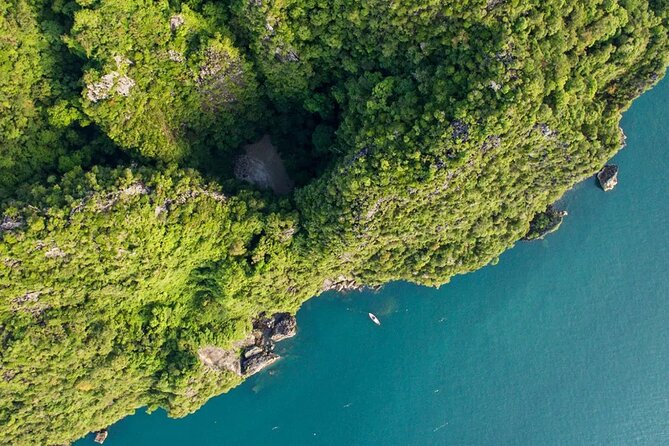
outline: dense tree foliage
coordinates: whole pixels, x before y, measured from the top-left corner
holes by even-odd
[[[198,360],[197,349],[208,344],[230,349],[250,332],[252,320],[261,312],[295,312],[301,303],[341,277],[368,285],[401,279],[434,286],[487,264],[528,232],[530,221],[575,183],[600,168],[624,143],[618,120],[631,101],[663,75],[669,56],[669,3],[655,0],[425,1],[201,0],[11,0],[0,6],[0,411],[0,444],[63,444],[109,424],[143,406],[166,408],[173,416],[185,415],[242,380],[237,375],[207,368]],[[279,197],[237,181],[230,173],[241,144],[270,133],[298,187],[289,197]]]
[[[64,30],[46,10],[41,10],[25,0],[11,0],[0,5],[0,197],[6,195],[8,189],[36,174],[48,171],[65,171],[81,163],[88,153],[83,147],[92,141],[82,140],[70,126],[79,116],[79,111],[69,105],[69,100],[76,92],[73,84],[77,80],[65,69],[70,59],[63,51],[63,46],[58,37]]]
[[[88,60],[84,66],[84,112],[95,122],[121,147],[136,150],[144,156],[168,161],[200,156],[210,150],[234,148],[251,135],[255,124],[262,116],[255,77],[251,67],[233,43],[220,12],[213,7],[206,8],[205,15],[196,14],[186,4],[178,11],[173,10],[166,1],[145,1],[123,2],[107,0],[76,10],[70,36],[67,40],[73,51]]]

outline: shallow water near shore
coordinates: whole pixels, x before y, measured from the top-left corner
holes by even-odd
[[[606,194],[590,179],[578,185],[561,200],[569,214],[559,230],[542,241],[521,243],[501,256],[499,264],[455,279],[438,290],[401,283],[390,284],[377,293],[328,294],[307,302],[298,314],[299,335],[276,346],[285,358],[228,393],[213,399],[195,414],[179,420],[168,419],[162,410],[149,416],[140,411],[110,427],[106,446],[248,445],[669,445],[669,218],[669,79],[663,82],[637,100],[622,120],[628,146],[613,159],[620,166],[619,185]],[[383,323],[376,327],[366,315],[371,310]],[[76,446],[93,443],[90,435]]]

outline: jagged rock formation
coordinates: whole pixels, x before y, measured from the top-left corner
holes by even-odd
[[[597,175],[598,182],[604,191],[610,191],[617,185],[618,181],[617,177],[618,171],[618,167],[615,165],[606,165],[601,169]]]
[[[254,321],[253,326],[254,330],[247,338],[234,344],[230,350],[214,346],[206,346],[198,349],[198,357],[204,365],[214,370],[222,371],[227,370],[241,376],[249,376],[254,374],[278,360],[280,356],[273,352],[275,343],[296,335],[296,320],[294,316],[288,313],[277,313],[269,317],[262,314]]]
[[[100,81],[91,84],[87,86],[86,96],[91,102],[95,103],[101,100],[108,99],[110,96],[114,87],[116,92],[120,95],[126,97],[130,95],[130,91],[135,85],[135,81],[127,76],[118,74],[120,73],[114,71],[101,77]]]
[[[365,287],[352,278],[348,278],[341,275],[334,279],[327,279],[323,282],[322,291],[328,291],[333,290],[338,292],[347,291],[360,291]]]

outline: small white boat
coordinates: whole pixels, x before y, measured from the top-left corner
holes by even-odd
[[[377,325],[381,325],[381,323],[379,319],[372,313],[368,313],[369,318]]]

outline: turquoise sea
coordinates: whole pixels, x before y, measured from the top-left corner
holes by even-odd
[[[501,256],[499,264],[456,279],[437,290],[401,283],[390,284],[378,293],[328,294],[308,302],[298,313],[299,334],[277,346],[285,358],[224,396],[216,397],[195,414],[180,420],[168,419],[162,411],[147,416],[143,411],[112,426],[106,446],[246,445],[669,445],[669,78],[641,97],[625,115],[623,122],[629,145],[613,159],[620,167],[619,186],[609,194],[599,190],[592,178],[576,186],[561,202],[569,214],[559,231],[536,243],[523,242]],[[366,316],[369,311],[377,314],[383,323],[377,328]],[[92,444],[91,436],[76,445]]]

